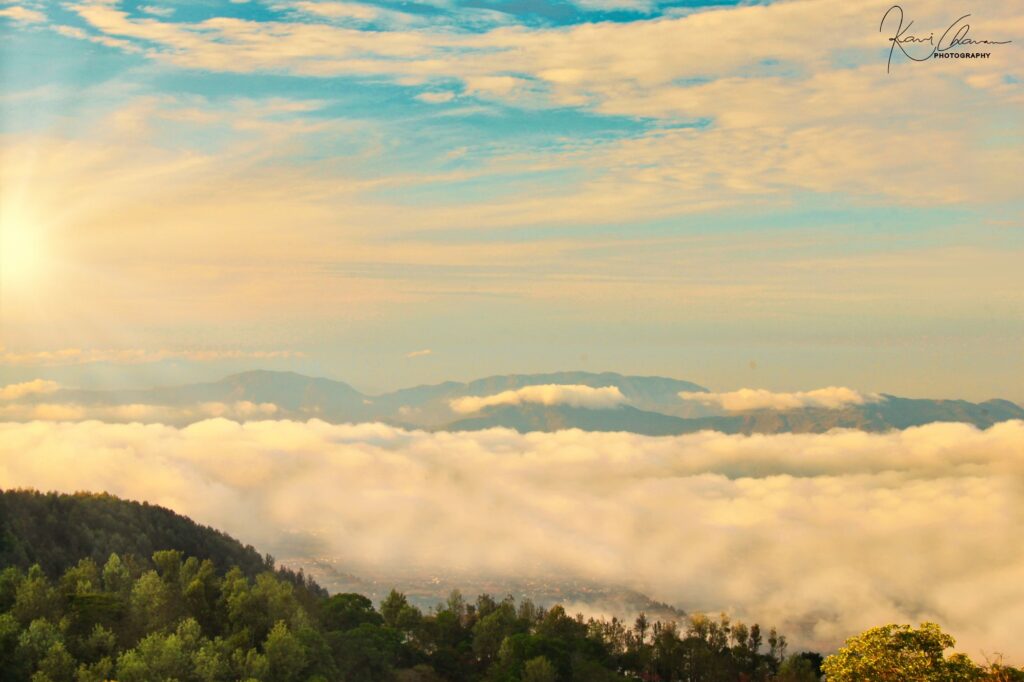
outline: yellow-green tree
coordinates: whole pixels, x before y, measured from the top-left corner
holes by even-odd
[[[918,630],[906,625],[891,624],[870,629],[848,640],[837,653],[825,659],[822,668],[828,682],[963,682],[982,679],[984,672],[963,654],[944,655],[946,650],[954,646],[955,640],[933,623],[922,623]]]
[[[547,658],[541,656],[529,660],[525,663],[521,679],[522,682],[556,682],[558,678],[557,670]]]

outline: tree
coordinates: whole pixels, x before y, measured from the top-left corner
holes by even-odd
[[[646,638],[646,634],[649,627],[649,622],[644,612],[641,612],[636,619],[634,626],[634,630],[640,644],[644,643]]]
[[[118,554],[112,553],[104,566],[102,573],[102,580],[105,591],[126,596],[130,593],[132,580],[129,570]]]
[[[149,682],[155,680],[193,680],[195,668],[194,659],[195,654],[200,651],[205,642],[198,623],[193,619],[186,619],[179,624],[175,632],[166,635],[158,632],[149,635],[142,639],[136,648],[122,654],[118,661],[118,679],[122,682]]]
[[[958,654],[946,658],[944,652],[955,645],[955,640],[933,623],[924,623],[916,630],[910,626],[891,624],[870,629],[848,640],[838,652],[826,658],[821,668],[829,682],[861,682],[868,680],[875,682],[957,682],[981,679],[981,670],[965,656]]]
[[[19,649],[19,640],[21,632],[21,627],[17,620],[9,613],[2,613],[0,617],[0,682],[13,682],[24,679],[27,674],[24,669],[26,662]]]
[[[805,657],[800,655],[792,655],[785,660],[780,666],[776,679],[777,682],[817,682],[819,678],[812,661]]]
[[[264,651],[267,659],[270,675],[268,679],[272,682],[295,682],[299,680],[306,663],[306,653],[301,643],[289,630],[284,621],[278,621],[268,635],[264,645]]]
[[[35,620],[20,634],[18,642],[18,657],[28,664],[31,669],[36,670],[40,668],[43,661],[55,653],[64,650],[64,640],[57,626],[45,619],[40,618]]]
[[[12,610],[13,615],[23,624],[27,624],[39,618],[52,618],[59,612],[60,606],[59,596],[44,573],[39,565],[34,565],[29,570],[25,579],[21,581],[17,589]]]
[[[399,616],[403,609],[409,606],[406,596],[393,588],[388,595],[381,603],[380,612],[386,624],[392,627],[397,627]]]
[[[372,600],[362,595],[351,593],[333,595],[322,604],[320,611],[320,620],[327,631],[347,631],[365,623],[376,625],[383,624],[383,618],[374,610]]]
[[[500,606],[478,621],[473,628],[473,650],[477,657],[487,663],[495,659],[505,638],[522,630],[514,608],[510,605],[503,602]]]
[[[527,661],[524,666],[521,678],[521,682],[557,682],[558,677],[556,669],[547,658],[540,656]]]
[[[173,586],[163,581],[155,571],[146,571],[133,586],[129,602],[130,616],[139,634],[168,631],[180,615],[180,599]]]
[[[457,617],[460,623],[464,622],[467,616],[467,604],[461,592],[457,589],[453,589],[450,593],[446,601],[445,607]]]
[[[395,661],[399,658],[402,646],[401,634],[392,628],[365,623],[355,628],[344,632],[331,632],[328,637],[337,667],[347,682],[373,682],[377,680],[387,679]]]

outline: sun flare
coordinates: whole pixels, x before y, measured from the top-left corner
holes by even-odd
[[[44,269],[46,248],[42,223],[33,217],[31,212],[19,207],[0,212],[0,282],[4,292],[18,291],[29,287],[38,281]]]

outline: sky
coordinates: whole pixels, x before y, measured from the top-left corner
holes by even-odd
[[[161,504],[284,557],[281,540],[302,533],[314,554],[369,577],[396,566],[487,575],[552,575],[624,586],[674,604],[778,625],[800,645],[828,651],[862,628],[887,622],[940,621],[978,661],[996,650],[1021,663],[1023,550],[1011,541],[1023,518],[1024,424],[933,424],[901,431],[731,436],[713,432],[658,438],[622,433],[425,432],[388,426],[287,420],[272,403],[203,403],[184,420],[144,404],[54,405],[61,388],[143,387],[211,380],[246,369],[280,369],[344,380],[365,393],[504,373],[588,370],[677,377],[711,389],[688,398],[725,411],[859,404],[900,396],[1024,400],[1024,3],[917,0],[902,6],[905,35],[934,40],[952,25],[976,42],[948,53],[985,52],[988,57],[927,59],[927,42],[892,50],[900,18],[887,1],[663,2],[656,0],[65,0],[0,0],[0,486],[67,491],[90,489]],[[458,414],[524,403],[612,408],[626,399],[615,387],[548,385],[463,397],[450,405]]]
[[[289,369],[345,380],[365,391],[504,373],[576,369],[673,376],[725,392],[747,387],[793,392],[837,385],[909,396],[1024,400],[1024,203],[1019,184],[1024,171],[1024,13],[1019,2],[964,4],[940,0],[903,5],[916,33],[939,33],[968,11],[971,38],[1012,43],[980,46],[990,58],[911,61],[897,52],[888,65],[894,22],[879,26],[890,2],[826,0],[721,3],[644,0],[425,0],[421,2],[4,0],[0,9],[0,385],[38,379],[87,386],[147,385],[209,379],[252,367]]]

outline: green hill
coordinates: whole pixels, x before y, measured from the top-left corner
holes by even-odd
[[[218,570],[223,571],[235,566],[251,577],[275,568],[271,556],[263,557],[251,546],[244,545],[226,534],[159,506],[125,500],[106,494],[78,493],[71,495],[23,490],[0,490],[0,567],[16,567],[24,570],[37,563],[50,577],[58,576],[84,558],[101,565],[113,554],[135,558],[145,564],[156,551],[176,550],[201,560],[210,560]],[[282,578],[320,593],[321,589],[304,574],[276,568]]]

